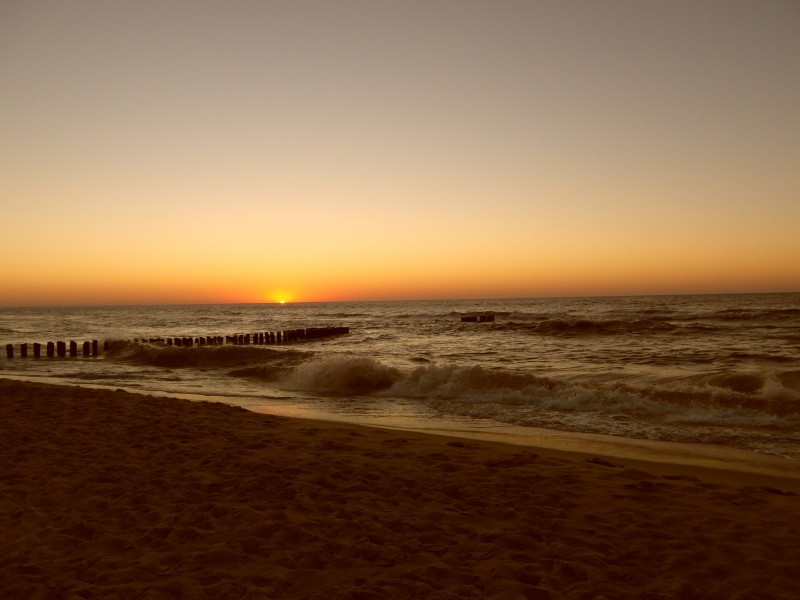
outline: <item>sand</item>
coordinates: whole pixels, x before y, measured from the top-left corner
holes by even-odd
[[[121,392],[0,380],[0,598],[106,598],[356,598],[573,598],[707,599],[800,598],[800,499],[797,480],[765,480],[732,471],[709,480],[681,465],[653,470],[614,459],[467,440],[257,414],[221,404],[147,397]]]

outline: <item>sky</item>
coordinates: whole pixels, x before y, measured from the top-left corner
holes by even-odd
[[[0,305],[312,301],[800,291],[800,1],[588,0],[221,1],[193,0],[0,0]]]

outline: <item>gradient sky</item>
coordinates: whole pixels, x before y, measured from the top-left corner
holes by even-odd
[[[800,290],[800,4],[796,0],[654,1],[339,1],[1,0],[0,19],[0,304],[298,301]]]

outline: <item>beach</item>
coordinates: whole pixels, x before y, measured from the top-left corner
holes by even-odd
[[[709,473],[686,465],[652,465],[620,459],[352,425],[263,415],[220,403],[197,402],[78,387],[1,380],[0,504],[0,596],[7,598],[567,598],[796,598],[800,592],[800,481],[732,471]]]

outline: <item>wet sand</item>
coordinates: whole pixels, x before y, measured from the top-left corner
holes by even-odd
[[[510,598],[664,599],[797,598],[800,594],[800,480],[730,470],[722,471],[544,449],[257,414],[237,407],[82,388],[0,380],[0,598]]]

